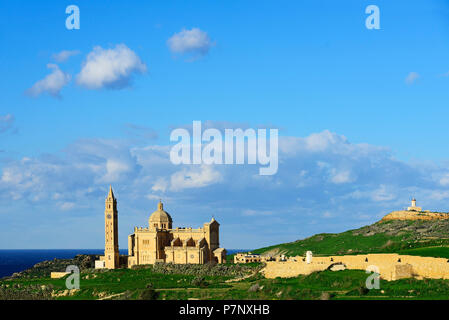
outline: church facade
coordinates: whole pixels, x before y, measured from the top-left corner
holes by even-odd
[[[113,269],[117,268],[124,263],[129,268],[136,265],[153,264],[159,262],[182,264],[204,264],[209,262],[226,263],[226,250],[219,247],[219,223],[213,218],[199,228],[173,228],[173,221],[171,215],[164,210],[162,202],[158,203],[157,210],[150,215],[148,222],[148,227],[135,227],[133,233],[128,236],[128,255],[125,259],[119,256],[118,245],[118,220],[117,201],[110,186],[110,189],[105,204],[105,253],[95,267]]]

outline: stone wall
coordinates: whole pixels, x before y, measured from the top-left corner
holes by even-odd
[[[276,261],[267,262],[266,266],[262,271],[266,278],[287,277],[295,277],[299,275],[307,275],[313,272],[325,270],[337,263],[345,264],[346,269],[366,270],[370,266],[375,266],[379,269],[380,277],[388,281],[413,277],[420,279],[424,278],[445,279],[449,279],[449,263],[447,259],[393,254],[369,254],[367,255],[351,255],[341,256],[313,257],[312,263],[308,264],[300,257],[296,257],[296,261],[290,260],[284,262]]]
[[[51,279],[57,279],[62,278],[67,275],[71,273],[68,272],[51,272],[51,276],[50,274]]]

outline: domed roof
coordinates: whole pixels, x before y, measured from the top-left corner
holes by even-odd
[[[150,222],[168,222],[172,223],[172,219],[169,213],[163,210],[163,205],[160,201],[158,204],[158,210],[154,211],[151,215],[149,219]]]

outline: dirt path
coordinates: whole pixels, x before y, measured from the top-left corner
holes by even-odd
[[[113,298],[119,296],[123,295],[125,292],[120,293],[111,295],[101,298],[97,299],[98,300],[105,300]]]
[[[260,269],[259,271],[255,271],[254,273],[238,278],[226,280],[225,283],[237,282],[251,277],[256,275],[258,275],[256,274],[260,272]]]

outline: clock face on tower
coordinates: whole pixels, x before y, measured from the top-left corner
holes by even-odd
[[[108,214],[107,217],[109,219],[111,219],[112,215],[111,217],[111,214]]]

